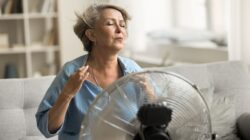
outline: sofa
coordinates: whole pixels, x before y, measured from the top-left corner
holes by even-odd
[[[160,68],[156,68],[165,71],[171,71],[179,74],[183,76],[198,86],[209,107],[212,124],[213,133],[217,134],[217,139],[222,140],[236,140],[240,139],[236,136],[237,131],[236,127],[237,119],[243,115],[241,114],[248,114],[248,119],[244,119],[247,121],[250,121],[250,105],[249,107],[250,99],[250,78],[248,66],[238,61],[227,61],[225,62],[219,62],[203,64],[197,64],[177,66]],[[248,138],[243,140],[250,140],[250,136]],[[248,127],[250,133],[250,124]]]
[[[201,91],[209,107],[211,114],[213,132],[217,134],[220,139],[230,140],[236,140],[238,139],[235,134],[235,126],[237,118],[244,113],[250,113],[250,108],[249,104],[250,98],[250,83],[249,72],[246,65],[238,61],[227,61],[225,62],[220,62],[204,64],[191,64],[168,67],[152,68],[155,69],[174,72],[183,76],[190,80],[192,82],[196,84]],[[38,106],[48,87],[54,78],[54,76],[45,76],[47,77],[22,79],[0,79],[0,140],[42,140],[47,138],[42,136],[36,126],[35,115]],[[58,137],[54,137],[49,140],[54,140]]]
[[[55,76],[46,76],[46,77],[26,79],[1,79],[0,82],[0,140],[41,140],[45,139],[38,130],[36,126],[35,115],[38,106],[46,91],[48,87],[51,83],[54,77]],[[55,137],[49,140],[56,140],[57,138]]]

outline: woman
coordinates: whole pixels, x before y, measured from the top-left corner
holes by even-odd
[[[86,10],[81,18],[79,18],[74,28],[75,33],[80,39],[84,45],[86,51],[88,51],[88,54],[75,59],[65,64],[63,68],[56,77],[52,84],[49,88],[39,107],[36,115],[37,125],[41,132],[47,137],[51,137],[58,134],[60,140],[77,140],[79,134],[81,122],[86,114],[88,108],[96,96],[100,92],[112,83],[121,77],[129,73],[140,71],[141,69],[135,62],[129,59],[118,56],[118,52],[124,47],[127,34],[127,21],[129,17],[126,11],[122,8],[111,5],[100,5],[98,6],[91,6]]]

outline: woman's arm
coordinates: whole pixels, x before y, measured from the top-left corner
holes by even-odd
[[[49,110],[48,119],[48,129],[50,133],[54,133],[60,128],[63,123],[65,119],[65,116],[69,106],[69,104],[72,99],[80,89],[84,81],[85,80],[86,80],[89,74],[87,70],[88,70],[88,66],[84,67],[82,67],[77,71],[69,77],[69,79],[64,86],[55,103],[51,109]]]

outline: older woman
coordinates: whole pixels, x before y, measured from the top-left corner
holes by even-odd
[[[121,77],[129,73],[136,72],[142,69],[135,63],[135,62],[129,59],[118,56],[118,52],[123,49],[127,35],[127,21],[129,17],[126,11],[122,8],[111,5],[100,5],[96,6],[90,6],[78,20],[74,28],[75,33],[80,39],[84,45],[85,49],[89,53],[65,64],[62,70],[58,74],[48,90],[39,107],[36,115],[37,125],[41,132],[47,137],[51,137],[58,134],[60,140],[74,140],[78,139],[81,123],[90,105],[96,96],[100,92],[112,83]]]

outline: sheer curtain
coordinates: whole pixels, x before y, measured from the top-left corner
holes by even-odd
[[[231,16],[230,20],[231,26],[230,24],[229,42],[229,46],[228,50],[229,54],[229,60],[240,60],[248,64],[249,67],[250,65],[250,18],[250,8],[249,10],[250,1],[248,0],[231,0],[230,8],[231,10]]]

